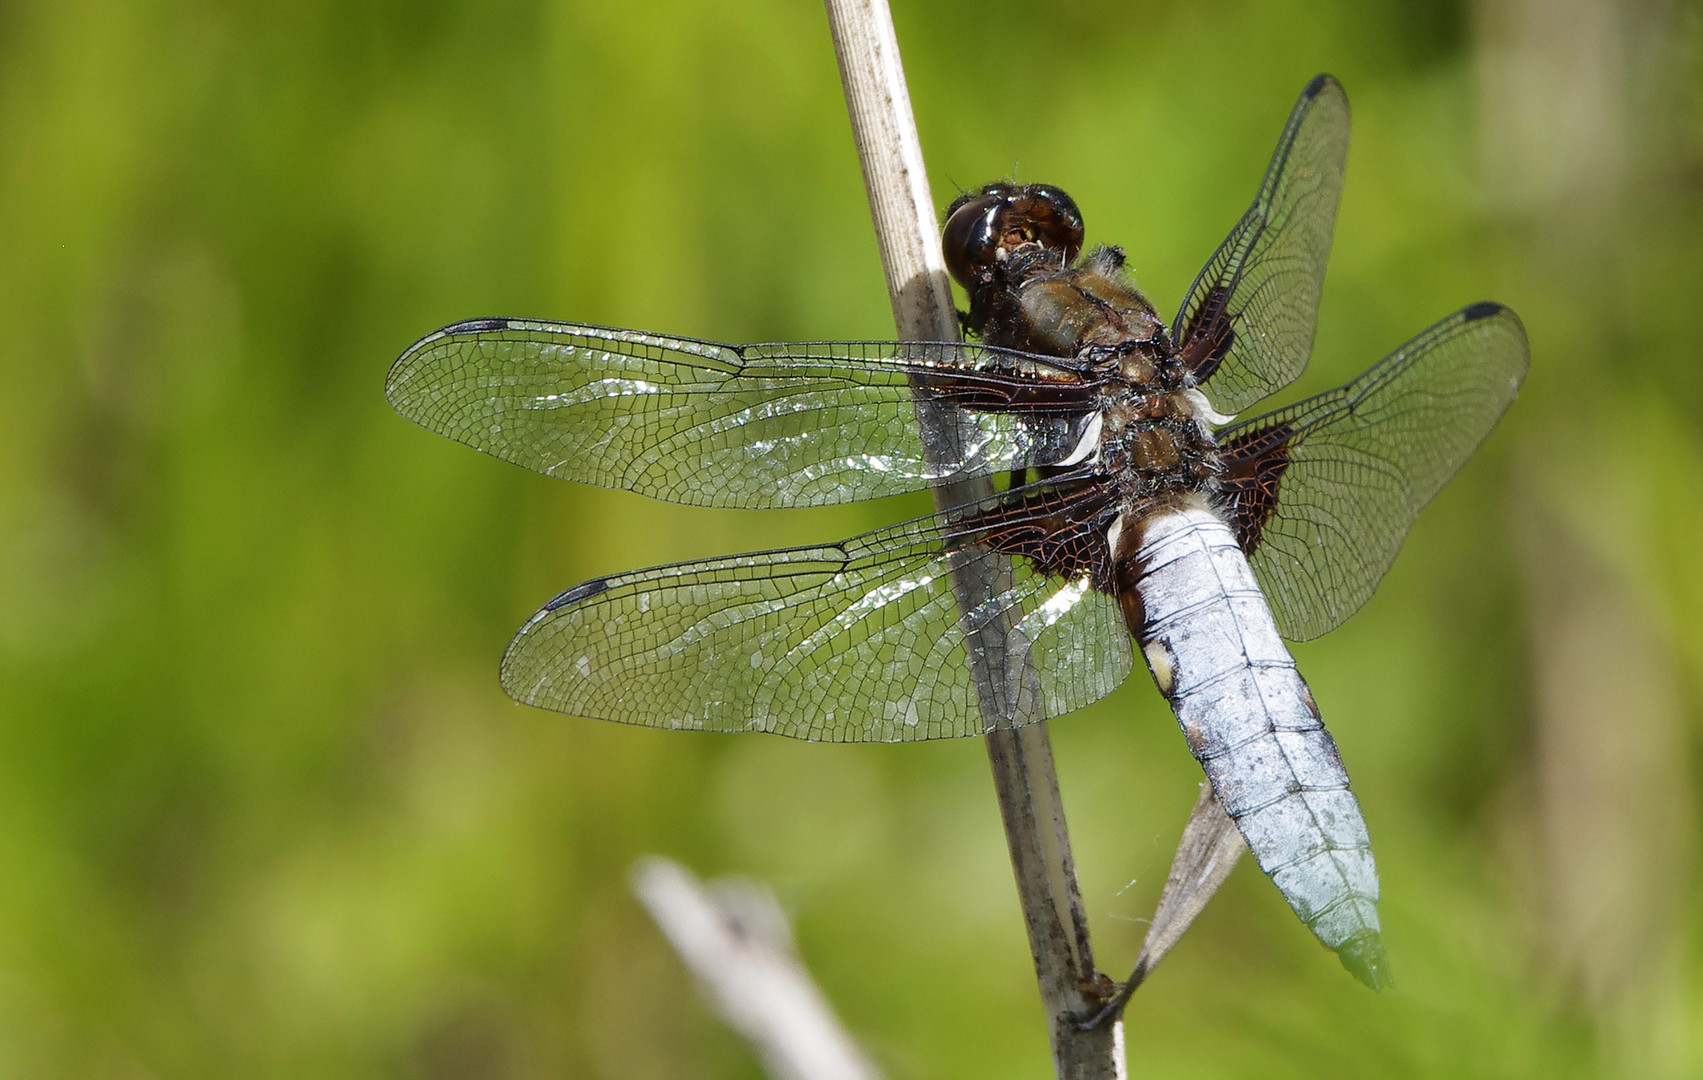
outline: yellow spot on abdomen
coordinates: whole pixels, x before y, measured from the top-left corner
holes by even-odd
[[[1167,698],[1171,695],[1175,680],[1174,658],[1170,649],[1162,640],[1154,640],[1143,645],[1143,652],[1157,687]]]

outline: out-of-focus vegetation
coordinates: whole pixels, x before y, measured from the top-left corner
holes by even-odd
[[[803,952],[849,1024],[894,1077],[1044,1076],[1046,1041],[981,746],[846,747],[629,729],[522,709],[499,694],[494,667],[509,634],[538,603],[578,579],[640,564],[837,537],[922,511],[925,499],[781,515],[687,510],[538,478],[427,434],[391,414],[380,391],[388,362],[420,333],[467,315],[528,313],[733,340],[890,336],[890,317],[823,15],[813,3],[220,3],[75,0],[0,10],[0,1074],[37,1077],[752,1077],[758,1067],[707,1013],[625,884],[641,852],[770,880],[796,917]],[[1511,303],[1531,330],[1533,374],[1505,424],[1425,515],[1375,600],[1345,628],[1296,652],[1350,763],[1378,848],[1396,990],[1373,996],[1346,975],[1246,864],[1128,1012],[1135,1076],[1679,1077],[1703,1073],[1703,955],[1696,890],[1698,717],[1703,694],[1703,97],[1697,5],[1598,1],[1077,3],[900,3],[896,17],[937,201],[1004,173],[1066,185],[1098,240],[1123,243],[1142,284],[1167,312],[1249,198],[1294,95],[1314,72],[1334,71],[1355,102],[1355,139],[1316,355],[1299,393],[1339,383],[1445,311],[1483,297]],[[1199,776],[1161,699],[1143,678],[1053,729],[1101,966],[1118,975],[1133,957]]]

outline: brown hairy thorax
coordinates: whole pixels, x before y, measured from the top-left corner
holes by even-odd
[[[976,539],[998,550],[1027,557],[1041,572],[1066,574],[1088,570],[1097,588],[1114,588],[1104,528],[1119,512],[1171,504],[1187,495],[1214,492],[1221,469],[1211,435],[1199,417],[1193,374],[1177,354],[1153,306],[1129,278],[1122,249],[1103,245],[1082,254],[1082,217],[1070,197],[1057,187],[999,182],[960,197],[950,207],[943,237],[949,269],[969,294],[970,308],[962,317],[966,328],[990,345],[1058,358],[1101,374],[1099,446],[1095,450],[1103,470],[1115,477],[1116,499],[1097,494],[1095,504],[1045,518],[1060,531],[1053,537],[1031,528],[1016,530],[989,521],[987,532]],[[1027,498],[1060,499],[1056,491],[1043,496],[1013,495],[1013,506],[996,514],[1008,522],[1041,508],[1026,506]],[[1044,479],[1066,470],[1052,468],[1037,470]]]

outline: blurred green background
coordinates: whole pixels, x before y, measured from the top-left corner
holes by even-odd
[[[641,853],[770,881],[795,919],[803,953],[847,1023],[894,1078],[1047,1076],[1045,1034],[981,745],[849,746],[628,729],[528,710],[501,696],[494,672],[508,635],[543,599],[586,577],[642,564],[833,538],[921,512],[927,499],[774,514],[696,511],[545,480],[429,435],[391,414],[380,392],[386,366],[416,336],[463,316],[524,313],[732,340],[889,336],[893,330],[822,9],[811,3],[219,3],[71,0],[0,7],[0,1076],[25,1077],[757,1077],[758,1065],[707,1011],[625,882]],[[1003,174],[1066,185],[1098,240],[1125,244],[1138,279],[1167,313],[1250,197],[1295,93],[1318,70],[1340,76],[1355,106],[1355,138],[1314,363],[1296,393],[1334,386],[1443,313],[1482,297],[1511,303],[1530,327],[1533,374],[1506,423],[1429,510],[1375,600],[1343,630],[1295,650],[1348,760],[1378,848],[1396,990],[1375,996],[1353,982],[1247,862],[1128,1010],[1133,1076],[1531,1077],[1703,1075],[1703,905],[1697,904],[1697,746],[1703,687],[1703,74],[1698,3],[1600,0],[900,4],[896,19],[937,202]],[[1119,977],[1133,958],[1200,777],[1164,704],[1144,677],[1052,728],[1100,965]]]

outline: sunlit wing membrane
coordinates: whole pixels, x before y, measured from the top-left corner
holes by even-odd
[[[1006,702],[1005,716],[1021,714],[1011,703],[1038,694],[1039,715],[1057,716],[1097,700],[1119,685],[1132,669],[1133,652],[1115,600],[1094,588],[1086,570],[1069,577],[1044,574],[1029,560],[999,554],[974,538],[995,530],[1008,541],[1018,527],[1008,501],[997,498],[953,515],[918,519],[832,545],[758,553],[623,573],[587,582],[557,597],[522,626],[503,660],[502,683],[509,694],[524,703],[578,715],[669,729],[769,732],[816,741],[901,741],[981,734],[976,689],[966,655],[966,625],[979,629],[977,645],[1011,659],[991,666],[1009,676],[995,696]],[[993,577],[992,598],[962,617],[951,580],[954,566]],[[1002,653],[997,632],[1009,626]]]
[[[387,396],[398,412],[432,431],[547,475],[703,507],[783,507],[825,505],[914,491],[935,483],[1070,460],[1087,432],[1095,388],[1064,362],[963,343],[842,342],[735,346],[575,324],[495,319],[459,323],[427,336],[402,355],[387,378]],[[914,410],[917,394],[964,407],[956,449],[931,463],[925,457]]]
[[[1254,202],[1196,277],[1173,326],[1181,356],[1204,385],[1214,409],[1233,415],[1293,381],[1305,368],[1312,347],[1320,297],[1343,181],[1351,118],[1346,96],[1334,78],[1321,74],[1306,87],[1293,109]]]
[[[1226,511],[1284,636],[1302,641],[1328,632],[1363,606],[1393,561],[1416,516],[1481,443],[1512,402],[1528,368],[1529,350],[1524,328],[1512,310],[1488,301],[1466,307],[1425,330],[1348,385],[1219,432],[1226,468]]]

